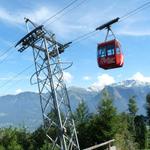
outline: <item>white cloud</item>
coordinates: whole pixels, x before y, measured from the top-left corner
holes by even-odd
[[[14,81],[27,80],[31,79],[30,78],[30,76],[22,76],[15,78],[16,74],[12,73],[10,73],[9,76],[5,75],[2,75],[6,77],[1,77],[0,75],[0,81],[12,81],[10,82]]]
[[[128,29],[122,28],[124,29],[118,32],[117,33],[121,35],[132,36],[149,36],[150,34],[150,30],[148,29],[138,29],[136,30],[132,28],[132,26]]]
[[[18,89],[14,92],[16,92],[16,94],[18,94],[24,91],[21,90],[23,89]]]
[[[91,78],[90,76],[84,76],[83,79],[84,80],[88,81],[92,79]]]
[[[8,114],[2,112],[0,112],[0,117],[4,117]]]
[[[42,7],[37,10],[39,11],[34,11],[34,12],[30,14],[29,13],[27,17],[28,17],[32,20],[38,23],[39,23],[43,22],[47,17],[48,19],[50,15],[51,17],[54,12],[49,10],[52,10],[47,8],[47,7]]]
[[[118,74],[117,77],[117,78],[121,78],[123,75],[122,74]]]
[[[138,72],[134,74],[130,79],[131,79],[143,82],[150,82],[150,77],[147,77],[142,74],[143,73]]]
[[[92,2],[94,1],[87,3],[87,6],[82,8],[82,4],[78,9],[71,10],[70,13],[63,12],[67,14],[63,17],[57,16],[57,17],[50,20],[48,26],[46,27],[56,33],[56,35],[60,36],[62,38],[70,38],[70,36],[73,40],[75,36],[81,35],[92,30],[98,26],[110,20],[115,16],[118,15],[118,10],[122,15],[126,9],[124,6],[120,7],[117,2],[112,2],[114,3],[110,6],[109,7],[107,3],[104,4],[107,6],[106,9],[102,9],[102,13],[96,13],[99,11],[99,7],[98,2]],[[26,17],[30,19],[39,24],[40,24],[48,18],[54,15],[61,8],[56,8],[56,6],[52,5],[42,5],[37,7],[28,9],[22,9],[14,11],[7,10],[4,8],[0,7],[0,18],[2,21],[6,21],[13,24],[24,24],[24,17]],[[149,19],[143,15],[141,18],[138,16],[127,20],[128,23],[126,23],[126,20],[121,23],[120,30],[118,27],[116,33],[124,35],[141,36],[146,35],[150,35],[150,31],[148,26],[147,29],[146,29],[142,27],[138,24],[144,20],[144,24]],[[124,2],[126,5],[132,2]],[[54,19],[57,19],[57,21],[53,23],[50,23],[56,20]],[[100,20],[94,18],[101,18]],[[137,29],[135,29],[135,26],[137,26]],[[87,12],[87,7],[88,7],[89,12],[88,10]],[[115,10],[113,9],[116,8]],[[59,14],[62,15],[64,14]],[[105,17],[108,16],[107,18]]]
[[[14,18],[12,14],[3,8],[0,8],[0,19],[11,22],[15,22],[13,21],[17,19],[15,18]]]
[[[97,77],[97,81],[95,83],[94,82],[90,88],[96,90],[101,90],[107,85],[109,85],[115,83],[115,81],[113,77],[107,74],[103,74]]]
[[[128,36],[149,36],[150,34],[150,30],[148,26],[150,20],[147,16],[146,18],[145,15],[139,16],[140,15],[136,15],[132,17],[122,21],[118,24],[118,27],[116,31],[116,34]],[[127,22],[129,23],[126,23]]]
[[[73,78],[73,76],[68,72],[64,72],[64,80],[69,83],[71,83],[71,82]]]
[[[42,23],[55,14],[58,10],[57,10],[53,7],[41,6],[41,7],[34,9],[28,10],[24,10],[12,12],[9,10],[4,9],[6,8],[0,8],[0,20],[6,22],[7,22],[13,25],[24,25],[24,17],[31,19],[34,22],[38,24],[40,24]],[[75,38],[78,33],[84,33],[88,31],[89,31],[89,29],[87,25],[80,23],[76,23],[76,25],[73,18],[73,20],[69,18],[58,19],[56,22],[52,23],[56,19],[54,16],[54,19],[50,19],[50,20],[44,24],[48,30],[51,30],[57,34],[55,35],[65,38],[70,38],[70,33],[72,38],[74,36],[75,36]]]
[[[15,13],[7,10],[3,8],[0,8],[0,19],[2,19],[4,21],[8,21],[9,23],[16,24],[16,23],[19,24],[24,24],[24,17],[26,17],[38,23],[40,23],[53,14],[56,11],[52,11],[52,9],[48,9],[47,7],[40,7],[40,8],[33,10],[31,10],[29,14],[28,10],[26,10],[16,11]]]

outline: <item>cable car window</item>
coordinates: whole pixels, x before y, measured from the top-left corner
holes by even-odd
[[[106,56],[106,52],[105,48],[101,48],[100,51],[100,57],[105,57]]]
[[[116,54],[120,54],[121,53],[120,48],[116,47]]]
[[[112,45],[108,45],[107,48],[107,56],[109,56],[114,55],[114,46]]]

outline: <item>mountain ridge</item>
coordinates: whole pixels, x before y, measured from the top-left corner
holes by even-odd
[[[103,91],[105,88],[110,94],[114,100],[114,104],[120,112],[125,111],[127,111],[128,105],[128,99],[133,96],[136,96],[136,101],[139,108],[139,114],[145,114],[145,108],[146,96],[150,91],[150,83],[140,82],[138,82],[134,80],[129,80],[107,86],[106,85],[104,89],[100,91],[95,91],[88,88],[84,88],[73,86],[68,88],[68,92],[70,100],[72,110],[75,111],[76,108],[81,100],[87,101],[86,102],[89,108],[90,112],[92,112],[96,111],[97,106],[102,96]],[[9,94],[4,96],[0,96],[0,127],[5,127],[10,125],[14,126],[23,125],[32,130],[36,129],[42,122],[42,117],[40,103],[39,97],[38,93],[32,92],[26,91],[28,92],[24,92],[17,94]]]

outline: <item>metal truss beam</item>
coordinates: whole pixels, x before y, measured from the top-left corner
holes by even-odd
[[[65,82],[64,81],[64,73],[63,71],[64,65],[68,64],[60,61],[60,54],[65,51],[63,50],[68,47],[70,43],[62,44],[56,41],[54,34],[51,33],[45,30],[43,26],[38,26],[38,27],[34,24],[28,19],[26,19],[26,23],[28,30],[28,34],[21,39],[16,45],[16,46],[20,47],[18,51],[22,52],[30,47],[33,49],[33,54],[36,72],[31,79],[32,82],[36,79],[35,83],[37,83],[40,97],[40,101],[45,130],[47,136],[52,146],[51,150],[55,150],[57,148],[61,150],[80,150],[79,146],[78,141],[76,130],[72,113],[68,94]],[[35,27],[30,31],[29,25]]]

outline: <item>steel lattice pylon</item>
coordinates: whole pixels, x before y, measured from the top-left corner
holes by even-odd
[[[46,134],[52,144],[52,150],[56,148],[63,150],[80,150],[79,145],[73,117],[71,110],[70,105],[68,94],[64,80],[63,67],[66,63],[61,62],[59,54],[63,52],[65,48],[69,47],[69,43],[63,45],[56,41],[53,33],[46,31],[42,25],[37,27],[35,24],[28,19],[26,19],[26,23],[28,30],[28,34],[19,41],[16,45],[21,47],[18,51],[23,52],[26,48],[32,47],[33,51],[33,55],[34,59],[36,72],[31,78],[31,81],[36,75],[36,82],[38,85],[38,87],[43,118]],[[31,25],[35,28],[29,31]]]

